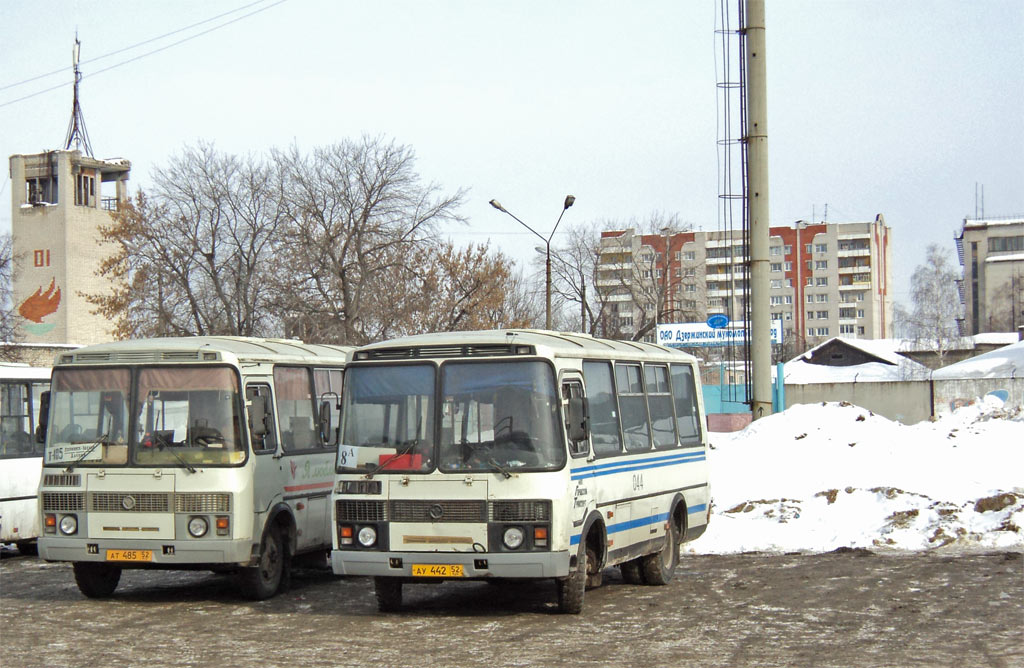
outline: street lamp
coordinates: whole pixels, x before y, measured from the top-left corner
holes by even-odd
[[[546,238],[506,209],[495,199],[490,200],[489,204],[496,209],[505,213],[511,217],[539,238],[545,243],[546,255],[546,313],[545,328],[551,330],[551,257],[550,244],[565,211],[574,204],[575,198],[573,195],[567,195],[564,201],[563,209],[558,218],[549,236]]]

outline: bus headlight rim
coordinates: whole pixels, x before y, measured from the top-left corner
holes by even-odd
[[[509,549],[514,550],[520,548],[525,541],[525,532],[521,527],[515,526],[506,527],[502,536],[503,544]]]
[[[377,533],[375,527],[365,526],[360,528],[357,535],[357,539],[360,545],[364,547],[372,547],[377,542]]]
[[[62,534],[67,535],[74,535],[77,531],[77,517],[73,515],[63,515],[59,521],[59,527]]]
[[[195,538],[203,537],[209,531],[209,523],[204,517],[194,516],[189,519],[187,528],[190,535]]]

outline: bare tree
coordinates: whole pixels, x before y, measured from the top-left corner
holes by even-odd
[[[13,301],[13,289],[12,284],[16,261],[13,250],[13,243],[10,233],[0,234],[0,359],[7,361],[14,361],[18,359],[18,350],[16,344],[21,338],[21,333],[18,324],[18,318]]]
[[[282,280],[278,304],[285,319],[288,333],[315,340],[359,344],[386,337],[393,328],[392,306],[410,298],[404,291],[416,272],[408,265],[418,245],[432,241],[438,224],[464,221],[457,211],[465,194],[440,195],[438,185],[422,183],[414,168],[413,149],[377,138],[364,138],[360,141],[347,141],[314,150],[308,157],[294,148],[273,154],[281,170],[289,234],[284,240],[279,263],[288,270]]]
[[[994,332],[1017,332],[1018,328],[1024,324],[1024,275],[1019,269],[994,292],[996,296],[988,309],[987,331]]]
[[[219,334],[252,336],[272,334],[280,330],[270,308],[276,265],[272,258],[286,221],[280,209],[279,183],[274,170],[262,160],[223,154],[208,143],[186,149],[164,169],[159,169],[151,195],[140,194],[115,215],[113,224],[102,229],[103,238],[117,245],[117,251],[101,266],[100,273],[115,283],[112,294],[86,295],[99,311],[117,321],[115,333],[122,338],[159,335]]]
[[[925,263],[916,267],[911,280],[912,308],[905,318],[905,326],[918,347],[933,350],[939,359],[939,366],[945,355],[959,339],[957,319],[960,314],[960,302],[956,282],[958,276],[947,254],[936,243],[927,246]]]
[[[678,216],[654,213],[641,223],[634,221],[626,226],[612,221],[602,224],[605,230],[634,230],[638,233],[602,238],[595,274],[599,303],[599,326],[605,336],[641,340],[647,336],[661,323],[691,320],[702,317],[705,310],[703,302],[703,283],[695,265],[681,261],[673,267],[674,251],[667,246],[671,235],[689,230],[690,225],[679,220]]]
[[[490,253],[488,245],[474,245],[458,250],[449,241],[438,246],[426,248],[418,252],[414,264],[417,268],[415,308],[406,314],[402,329],[409,333],[524,327],[529,324],[530,312],[516,312],[514,299],[507,299],[509,285],[512,281],[514,268],[512,261],[501,253]]]

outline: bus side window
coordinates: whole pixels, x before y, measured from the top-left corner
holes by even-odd
[[[583,371],[587,392],[589,408],[591,437],[595,455],[600,456],[619,455],[622,451],[622,439],[616,402],[611,366],[608,362],[584,362]]]
[[[633,452],[649,450],[651,446],[651,432],[641,366],[637,363],[616,363],[615,367],[617,392],[623,432],[627,451]]]
[[[566,428],[569,439],[569,445],[570,453],[574,456],[579,456],[589,454],[589,421],[586,411],[586,400],[584,396],[582,383],[576,380],[563,383],[563,399],[566,400],[565,409]]]
[[[277,412],[281,425],[282,450],[286,453],[317,449],[321,447],[315,429],[315,404],[311,370],[304,367],[293,367],[279,366],[274,368],[274,379],[277,404]]]
[[[671,364],[671,379],[678,433],[681,441],[685,443],[699,442],[701,437],[700,431],[701,425],[701,420],[699,415],[693,374],[691,366],[681,364]]]
[[[263,384],[249,384],[246,388],[246,400],[249,405],[249,423],[252,448],[254,452],[275,452],[277,443],[273,404],[269,385]]]
[[[644,369],[648,406],[655,448],[671,448],[677,446],[676,421],[673,412],[673,400],[670,390],[668,369],[666,365],[658,364],[645,364]]]

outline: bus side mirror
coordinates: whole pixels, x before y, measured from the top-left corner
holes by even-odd
[[[321,397],[318,419],[321,443],[328,446],[333,446],[337,444],[337,431],[332,424],[332,410],[340,410],[340,397],[335,392],[325,392]]]
[[[570,441],[575,442],[585,441],[588,437],[589,431],[589,420],[587,400],[583,397],[571,397],[568,401],[568,428]]]
[[[39,423],[35,433],[35,438],[38,443],[45,443],[48,426],[50,402],[50,391],[48,390],[41,393],[40,397],[39,416]]]
[[[267,412],[266,397],[259,395],[250,397],[249,422],[250,431],[253,437],[260,438],[266,435],[268,430],[266,423]]]

